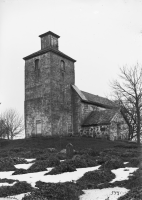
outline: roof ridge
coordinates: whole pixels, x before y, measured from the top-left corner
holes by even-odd
[[[47,47],[47,48],[39,50],[23,58],[25,60],[29,58],[31,58],[35,56],[39,55],[43,53],[45,53],[49,51],[51,51],[55,53],[60,54],[60,55],[65,57],[75,62],[77,61],[75,60],[69,56],[58,50],[50,47]]]
[[[96,96],[106,99],[110,101],[111,101],[111,100],[105,97],[103,97],[99,95],[93,94],[85,91],[79,90],[82,92],[83,92]]]

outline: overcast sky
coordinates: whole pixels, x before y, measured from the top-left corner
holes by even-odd
[[[142,0],[0,0],[0,103],[1,101],[0,112],[1,112],[9,108],[14,108],[22,114],[24,113],[24,62],[23,57],[40,50],[40,40],[39,35],[50,30],[61,36],[59,40],[59,50],[76,60],[75,67],[75,82],[79,89],[101,96],[107,96],[110,92],[110,88],[109,83],[112,79],[116,79],[119,72],[119,68],[125,65],[132,66],[138,63],[142,64]]]

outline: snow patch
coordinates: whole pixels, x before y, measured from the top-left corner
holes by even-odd
[[[26,169],[26,170],[34,164],[32,163],[28,163],[30,164],[21,164],[13,165],[18,169]]]
[[[37,160],[35,159],[26,159],[24,158],[27,162],[31,162]]]
[[[114,187],[114,188],[96,189],[83,190],[84,193],[86,193],[80,196],[80,200],[116,200],[121,196],[125,195],[129,190],[125,188],[118,187]]]
[[[119,181],[128,180],[130,175],[132,175],[129,173],[132,173],[138,169],[139,168],[127,167],[126,168],[122,168],[111,170],[111,172],[115,174],[116,178],[115,178],[109,183],[114,183],[115,181]]]
[[[17,200],[22,200],[22,199],[26,194],[30,194],[28,193],[21,193],[23,194],[16,195],[5,197],[1,197],[0,200],[12,200],[10,199]]]
[[[5,182],[1,183],[0,182],[0,187],[3,186],[12,186],[17,182],[10,183],[12,184]]]
[[[130,162],[124,162],[124,164],[128,164]]]

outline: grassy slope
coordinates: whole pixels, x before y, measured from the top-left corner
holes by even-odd
[[[133,189],[137,190],[140,185],[141,175],[141,169],[132,180],[111,184],[113,185],[108,184],[108,180],[111,176],[111,170],[120,166],[117,165],[126,161],[131,161],[132,158],[135,159],[130,165],[131,167],[135,166],[136,168],[139,159],[141,156],[141,148],[137,148],[136,144],[131,144],[127,142],[117,141],[114,142],[103,139],[98,139],[82,137],[65,137],[61,138],[57,137],[53,137],[45,138],[41,137],[37,138],[21,139],[12,141],[4,140],[0,140],[0,154],[1,166],[10,167],[9,163],[13,164],[16,162],[22,163],[24,161],[15,160],[15,157],[21,156],[23,158],[27,156],[29,158],[37,158],[36,164],[34,167],[33,171],[44,171],[45,163],[48,167],[48,165],[58,160],[58,155],[57,157],[56,152],[52,154],[51,159],[48,158],[49,156],[47,148],[55,148],[59,151],[65,148],[68,143],[72,143],[75,150],[81,153],[79,158],[78,156],[77,161],[81,165],[87,162],[91,167],[92,163],[91,159],[96,162],[96,158],[100,162],[103,168],[100,169],[100,171],[87,173],[84,177],[77,182],[77,184],[73,183],[51,184],[47,184],[40,182],[38,184],[39,190],[33,191],[32,196],[34,200],[36,200],[38,194],[40,199],[42,195],[46,197],[52,193],[51,191],[59,188],[61,189],[54,194],[53,200],[58,199],[58,198],[54,196],[61,196],[62,193],[65,196],[61,198],[61,200],[66,199],[74,200],[78,200],[78,196],[82,193],[82,189],[91,188],[97,188],[100,179],[103,184],[101,187],[102,188],[118,186],[127,186],[132,192],[128,194],[128,198],[124,196],[124,199],[130,200],[131,195],[136,195],[137,191],[133,193]],[[20,194],[22,189],[18,189],[17,185],[16,186],[4,187],[0,187],[0,195],[1,197],[14,194]],[[98,153],[93,155],[95,157],[89,157],[87,152],[82,154],[81,152],[88,148],[100,153],[99,155],[99,159],[96,157]],[[23,191],[27,192],[31,190],[30,186],[22,182],[16,183],[21,185],[19,187],[24,189]],[[65,161],[61,171],[68,170],[68,163]],[[76,191],[75,196],[68,197],[69,193],[71,195],[73,194],[72,190]],[[75,159],[72,163],[73,167],[76,165]],[[31,200],[31,197],[23,199],[26,200]],[[91,183],[91,178],[94,176],[95,177]],[[138,198],[134,198],[134,200],[139,200],[139,195]],[[134,184],[129,184],[129,182],[132,183],[134,182]],[[27,173],[25,169],[24,173]],[[40,193],[42,188],[42,194]],[[6,180],[1,180],[2,182]],[[117,166],[115,166],[116,162]],[[20,172],[20,174],[24,172]]]
[[[42,149],[49,148],[55,148],[58,150],[64,149],[68,143],[72,143],[74,147],[75,151],[76,150],[87,148],[92,148],[92,149],[97,151],[101,151],[107,148],[111,148],[116,146],[117,145],[121,144],[123,143],[119,141],[115,141],[115,142],[103,139],[98,139],[83,137],[65,137],[61,138],[57,137],[38,137],[38,138],[20,139],[11,141],[5,140],[0,139],[0,149],[7,150],[14,148],[20,148],[18,147],[29,148],[38,148]],[[123,142],[124,144],[126,143],[124,142]]]

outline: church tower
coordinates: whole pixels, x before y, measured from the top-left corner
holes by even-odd
[[[58,39],[61,37],[50,31],[39,36],[41,39],[41,50],[34,53],[25,57],[24,56],[25,64],[25,126],[25,133],[27,138],[33,135],[40,135],[48,136],[61,134],[65,135],[73,133],[73,117],[72,98],[72,94],[71,85],[75,85],[75,77],[74,66],[75,60],[70,57],[59,51],[59,45]]]

